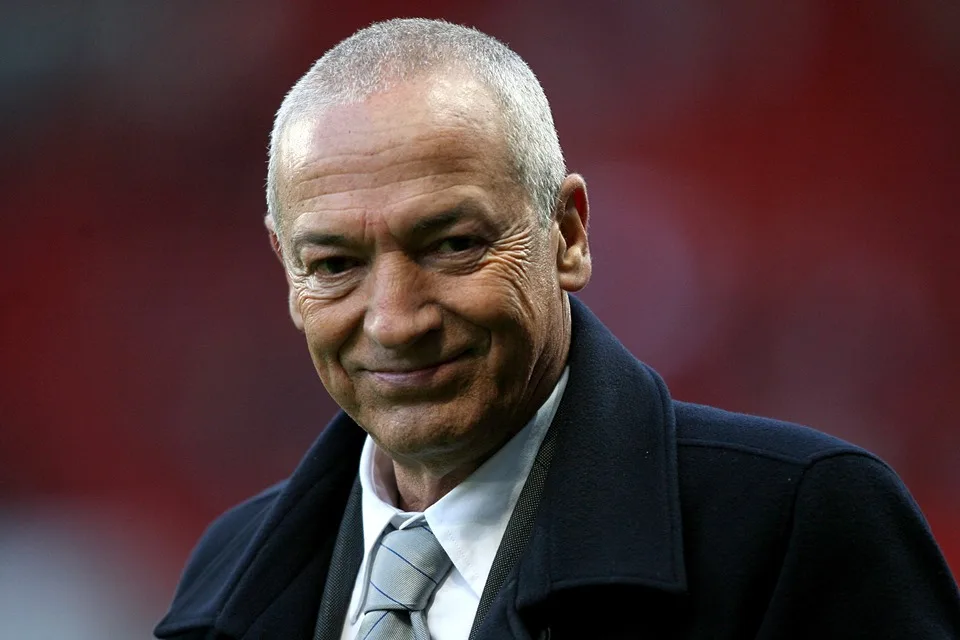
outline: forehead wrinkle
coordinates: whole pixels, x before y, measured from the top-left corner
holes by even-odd
[[[371,171],[352,171],[348,169],[330,171],[326,171],[324,166],[316,167],[305,175],[294,180],[294,188],[304,188],[329,179],[365,176],[372,181],[378,178],[384,179],[382,174],[390,172],[402,172],[412,166],[419,164],[424,164],[424,174],[413,179],[425,178],[433,176],[448,175],[477,172],[468,170],[458,170],[435,172],[437,159],[420,157],[399,161],[391,162]],[[443,158],[443,164],[463,164],[471,165],[483,163],[468,155],[465,154],[461,156]],[[341,164],[331,161],[322,164]]]
[[[395,145],[404,149],[398,153],[384,150],[371,154],[346,154],[320,159],[306,166],[287,183],[293,207],[314,201],[320,197],[341,194],[357,197],[388,187],[411,188],[418,183],[437,181],[443,182],[458,181],[475,184],[487,183],[496,184],[505,173],[492,166],[496,160],[478,155],[468,149],[461,138],[457,137],[454,145],[444,144],[442,140],[427,147],[409,150],[409,144]],[[436,149],[441,143],[446,149]]]
[[[459,207],[467,200],[471,200],[480,203],[484,203],[485,208],[487,208],[482,192],[479,188],[461,184],[456,184],[438,188],[432,191],[413,194],[395,201],[384,211],[387,213],[392,213],[394,217],[403,217],[406,213],[404,205],[413,200],[427,196],[435,196],[444,192],[455,190],[465,192],[463,196],[457,199],[451,205],[443,204],[438,204],[431,213],[435,213]],[[417,211],[422,210],[417,207]]]
[[[380,162],[389,164],[399,162],[391,156],[432,156],[445,155],[452,158],[477,156],[477,146],[487,145],[493,150],[499,151],[496,137],[481,127],[432,123],[425,127],[420,123],[398,127],[402,129],[412,129],[414,133],[407,135],[397,131],[397,126],[383,129],[396,135],[381,138],[379,130],[366,130],[326,136],[318,135],[308,143],[311,149],[301,154],[301,159],[294,163],[295,168],[300,170],[311,165],[322,165],[353,161],[377,161],[378,157],[386,156]]]
[[[480,157],[464,148],[454,148],[455,154],[427,155],[433,150],[427,149],[405,154],[403,158],[387,157],[370,168],[367,156],[343,155],[329,159],[325,158],[312,165],[289,183],[294,208],[308,205],[326,197],[364,198],[383,189],[398,189],[402,192],[425,184],[425,194],[437,189],[431,185],[438,182],[442,188],[452,183],[467,186],[479,186],[485,184],[495,188],[510,178],[498,169],[486,158]],[[354,162],[343,162],[345,157],[354,158],[357,166],[351,167]]]
[[[381,191],[403,185],[409,185],[409,188],[414,188],[418,182],[425,181],[434,182],[437,176],[423,176],[407,180],[374,187],[365,187],[348,191],[324,193],[298,200],[296,208],[302,208],[321,203],[326,199],[343,197],[353,201],[367,194],[375,195]],[[424,189],[401,197],[385,204],[384,208],[390,209],[409,200],[433,195],[447,190],[459,188],[466,189],[478,189],[479,185],[457,182],[458,183],[437,185],[431,189]],[[324,209],[330,212],[345,212],[353,210],[366,210],[370,206],[358,205],[351,206],[329,206]],[[470,172],[455,172],[447,175],[454,176]]]

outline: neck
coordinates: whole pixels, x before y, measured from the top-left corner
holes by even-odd
[[[436,475],[426,468],[413,468],[394,462],[393,466],[397,490],[397,506],[402,510],[412,512],[421,512],[439,500],[457,486],[480,466],[481,462],[471,466],[462,466],[444,475]]]

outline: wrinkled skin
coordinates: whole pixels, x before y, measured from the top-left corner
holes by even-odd
[[[280,229],[267,219],[274,247],[283,262],[290,289],[290,311],[296,325],[303,330],[315,368],[329,393],[394,462],[399,505],[420,511],[458,484],[527,422],[550,393],[564,368],[570,337],[570,312],[566,292],[580,290],[590,278],[590,262],[586,239],[587,203],[585,185],[578,175],[567,176],[551,223],[545,226],[534,212],[527,192],[512,179],[497,106],[483,87],[467,76],[452,74],[405,83],[357,104],[335,107],[299,118],[288,127],[280,143]]]

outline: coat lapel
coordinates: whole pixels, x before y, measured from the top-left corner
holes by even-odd
[[[569,359],[570,379],[551,429],[557,429],[557,447],[545,484],[533,532],[513,577],[506,584],[485,622],[481,638],[528,637],[522,618],[559,592],[599,586],[630,585],[677,593],[686,591],[678,483],[675,423],[672,403],[662,379],[649,368],[637,361],[582,303],[571,297],[573,333]]]

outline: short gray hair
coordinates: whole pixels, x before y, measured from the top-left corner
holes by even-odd
[[[390,20],[373,24],[357,32],[325,53],[287,93],[276,115],[270,141],[267,186],[267,210],[279,227],[278,153],[282,133],[295,117],[326,107],[357,102],[396,84],[434,72],[463,69],[471,73],[490,90],[501,108],[515,178],[526,190],[537,213],[545,224],[551,220],[566,169],[548,101],[538,80],[527,64],[502,42],[475,29],[437,20],[414,18]]]

